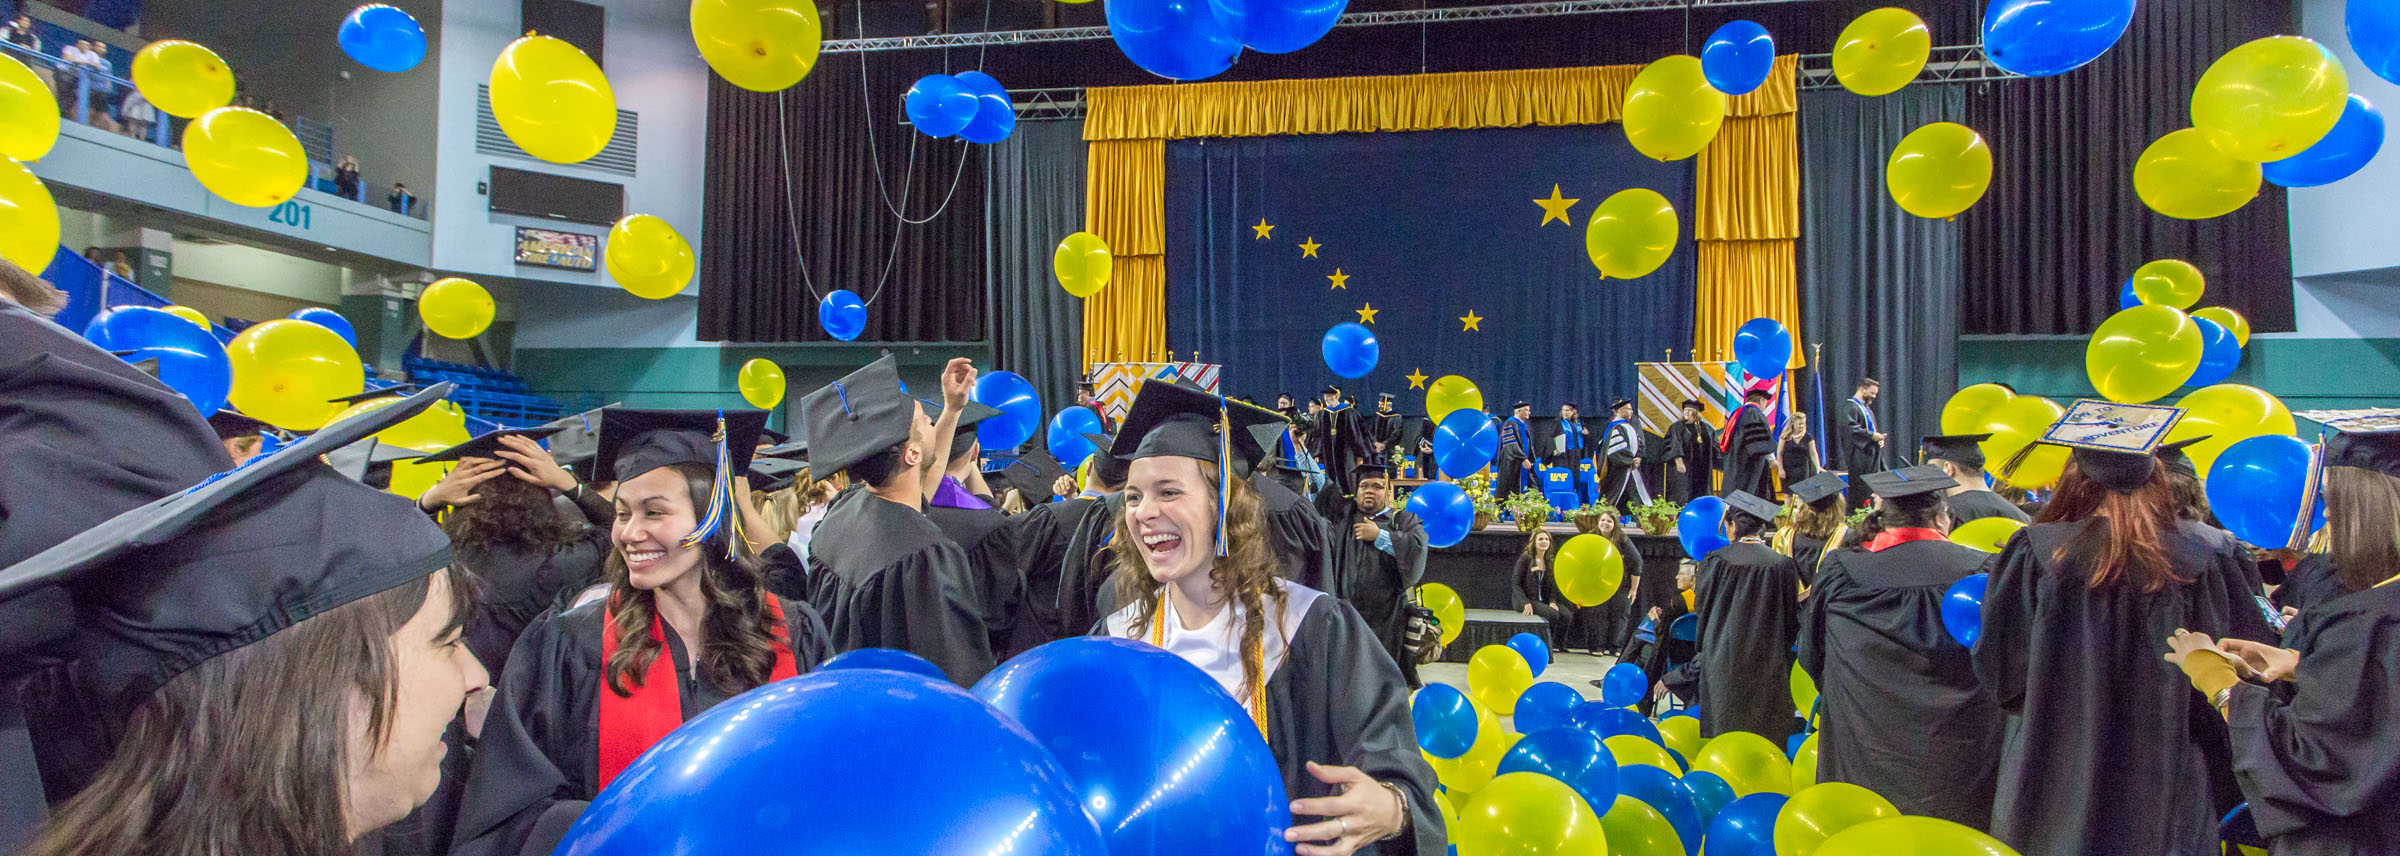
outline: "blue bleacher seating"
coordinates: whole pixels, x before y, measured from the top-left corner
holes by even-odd
[[[403,365],[413,382],[423,384],[450,382],[458,386],[450,399],[472,416],[504,426],[522,426],[543,423],[557,418],[563,413],[560,403],[552,399],[534,395],[521,377],[503,370],[409,356]]]

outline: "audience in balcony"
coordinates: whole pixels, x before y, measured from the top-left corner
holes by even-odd
[[[130,90],[118,109],[124,125],[124,134],[139,139],[149,139],[158,117],[156,109],[138,89]]]
[[[387,197],[387,202],[392,211],[406,215],[410,214],[414,204],[415,198],[403,183],[395,181],[391,192]]]
[[[4,27],[0,27],[0,40],[36,53],[42,52],[41,40],[35,31],[33,22],[30,16],[21,14]]]
[[[335,168],[333,177],[338,195],[348,199],[361,200],[361,182],[358,162],[354,156],[344,155],[338,162]]]

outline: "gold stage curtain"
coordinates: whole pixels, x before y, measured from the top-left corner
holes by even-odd
[[[1112,284],[1084,304],[1086,362],[1160,358],[1165,352],[1163,217],[1165,139],[1599,124],[1618,121],[1626,89],[1642,66],[1616,66],[1369,77],[1092,88],[1087,91],[1087,228],[1107,241],[1116,257]],[[1728,99],[1728,117],[1716,141],[1699,155],[1697,192],[1690,218],[1699,248],[1694,344],[1698,353],[1730,349],[1732,329],[1750,318],[1768,314],[1798,330],[1795,258],[1798,212],[1796,56],[1778,56],[1767,82],[1754,92]]]

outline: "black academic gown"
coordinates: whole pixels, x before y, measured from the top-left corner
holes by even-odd
[[[1494,464],[1495,490],[1497,496],[1504,497],[1512,495],[1534,479],[1524,466],[1530,459],[1536,441],[1529,423],[1510,417],[1499,420],[1500,441]]]
[[[1115,556],[1110,548],[1117,520],[1123,513],[1123,493],[1114,493],[1102,498],[1083,510],[1073,523],[1062,563],[1056,610],[1060,637],[1089,635],[1099,620],[1115,610],[1111,588],[1115,570]]]
[[[1910,541],[1874,553],[1863,549],[1838,550],[1826,557],[1804,609],[1798,661],[1817,683],[1821,719],[1817,781],[1858,784],[1892,801],[1904,814],[1933,816],[1983,830],[1989,824],[2000,737],[2000,715],[1980,689],[1968,650],[1949,636],[1940,614],[1948,586],[1981,570],[1988,554],[1944,541]]]
[[[1353,524],[1368,517],[1349,502],[1335,497],[1324,517],[1335,530],[1326,552],[1345,588],[1340,597],[1349,602],[1366,621],[1410,688],[1418,685],[1415,662],[1405,645],[1408,620],[1407,593],[1421,581],[1429,545],[1420,521],[1408,511],[1387,508],[1373,519],[1390,539],[1390,552],[1354,537]]]
[[[602,563],[609,553],[613,511],[607,501],[587,490],[575,504],[590,526],[567,541],[544,549],[492,544],[478,549],[456,549],[454,555],[457,563],[475,575],[480,585],[478,611],[464,632],[468,647],[491,675],[503,674],[508,656],[522,630],[544,612],[561,605],[561,599],[600,581]]]
[[[1011,517],[1005,525],[1018,548],[1017,556],[1025,587],[1021,603],[1022,612],[1010,623],[1015,634],[1007,650],[1021,652],[1061,637],[1058,626],[1057,603],[1062,567],[1075,522],[1098,500],[1079,496],[1036,506],[1025,513]]]
[[[1773,484],[1772,461],[1776,446],[1771,426],[1764,415],[1757,407],[1745,405],[1740,407],[1724,441],[1722,465],[1725,473],[1722,489],[1726,496],[1738,489],[1769,500],[1777,496]]]
[[[1793,731],[1797,712],[1787,684],[1793,658],[1791,647],[1799,629],[1797,563],[1762,544],[1744,540],[1710,553],[1697,568],[1695,612],[1699,615],[1699,693],[1703,736],[1712,737],[1735,731],[1753,732],[1781,746]]]
[[[1012,528],[1007,526],[1008,516],[996,508],[957,508],[927,504],[924,514],[944,535],[965,552],[973,578],[990,651],[998,663],[1019,651],[1011,647],[1015,636],[1014,624],[1026,593]]]
[[[1372,441],[1380,446],[1375,447],[1378,459],[1388,455],[1401,438],[1403,418],[1398,412],[1387,412],[1379,410],[1372,414],[1373,422],[1373,432]]]
[[[2236,775],[2255,822],[2277,856],[2326,856],[2389,852],[2400,843],[2400,739],[2400,584],[2387,584],[2323,603],[2291,645],[2302,654],[2294,673],[2295,689],[2287,704],[2271,689],[2245,683],[2234,688],[2227,704]]]
[[[1364,414],[1355,405],[1345,405],[1337,409],[1327,409],[1318,414],[1315,431],[1311,436],[1311,452],[1338,494],[1354,493],[1357,478],[1354,471],[1359,462],[1377,459],[1372,448],[1373,436]]]
[[[2278,606],[2294,608],[2305,615],[2317,606],[2331,601],[2348,592],[2340,582],[2328,554],[2311,552],[2305,555],[2286,573],[2284,583],[2275,591],[2274,600]]]
[[[601,658],[605,603],[597,601],[541,618],[524,630],[500,680],[466,780],[450,852],[455,856],[533,856],[550,853],[578,815],[598,792],[598,752],[599,692],[605,691]],[[798,673],[807,674],[831,654],[825,627],[808,604],[786,599],[781,603]],[[678,679],[682,717],[687,721],[735,695],[696,678],[684,640],[661,622]]]
[[[1685,466],[1682,472],[1669,472],[1667,484],[1668,497],[1678,503],[1687,503],[1695,497],[1714,495],[1713,471],[1717,464],[1718,446],[1716,430],[1704,422],[1679,421],[1669,428],[1667,436],[1667,455],[1671,461],[1679,461]]]
[[[836,500],[814,532],[807,561],[811,595],[806,600],[824,613],[836,652],[871,647],[903,649],[935,663],[959,686],[970,686],[995,666],[974,571],[965,552],[917,509],[859,490]]]
[[[2031,523],[2031,517],[1997,493],[1987,490],[1973,489],[1950,495],[1945,499],[1953,528],[1974,520],[1996,517],[2003,517],[2023,523]]]
[[[2164,537],[2173,569],[2192,580],[2146,594],[2127,584],[2090,589],[2086,562],[2078,557],[2052,560],[2078,531],[2106,522],[2097,520],[2033,525],[2015,535],[1992,564],[1981,635],[1972,656],[1978,680],[2006,716],[1990,832],[2027,856],[2213,853],[2219,814],[2212,798],[2205,742],[2224,740],[2224,724],[2176,668],[2162,659],[2167,640],[2179,627],[2221,638],[2274,639],[2253,603],[2238,603],[2245,554],[2223,534],[2186,521]]]
[[[1849,476],[1848,497],[1853,508],[1861,507],[1872,498],[1861,476],[1886,470],[1883,454],[1884,446],[1872,437],[1879,427],[1871,411],[1854,397],[1842,401],[1839,406],[1842,417],[1841,432],[1838,436],[1840,463]]]
[[[1260,496],[1272,547],[1284,578],[1317,590],[1331,592],[1341,591],[1339,578],[1327,546],[1330,537],[1326,519],[1308,499],[1264,472],[1249,476],[1250,484]]]

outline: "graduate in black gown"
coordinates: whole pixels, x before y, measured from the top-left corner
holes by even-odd
[[[1792,508],[1791,525],[1779,530],[1772,542],[1776,552],[1793,557],[1799,566],[1801,579],[1805,586],[1814,586],[1822,559],[1829,550],[1844,543],[1848,533],[1847,521],[1846,482],[1830,472],[1819,472],[1789,486],[1796,503]]]
[[[1978,519],[2003,517],[2027,524],[2032,519],[2015,505],[1988,488],[1984,469],[1988,461],[1980,445],[1994,436],[1987,434],[1935,435],[1923,437],[1920,452],[1922,463],[1939,467],[1958,484],[1948,494],[1947,503],[1953,528]]]
[[[450,851],[461,856],[549,853],[592,798],[640,755],[675,726],[748,689],[811,670],[831,654],[824,625],[808,604],[770,595],[758,563],[745,548],[734,485],[749,462],[764,412],[611,410],[604,414],[594,477],[613,483],[612,550],[605,564],[607,596],[537,620],[520,634],[476,747]]]
[[[422,463],[457,463],[444,478],[418,498],[419,507],[439,515],[458,564],[476,577],[479,609],[466,634],[469,647],[492,674],[502,674],[517,637],[537,616],[584,588],[600,581],[600,565],[610,549],[609,534],[614,512],[606,498],[582,485],[535,442],[560,428],[501,429],[417,459]],[[579,512],[577,521],[564,518],[553,498],[565,496]]]
[[[2400,468],[2400,426],[2378,425],[2382,430],[2343,431],[2326,443],[2324,481],[2332,553],[2346,593],[2316,607],[2281,646],[2181,632],[2171,641],[2172,654],[2194,687],[2229,722],[2236,775],[2256,825],[2277,856],[2319,856],[2390,852],[2400,834],[2400,755],[2392,749],[2400,734],[2400,584]]]
[[[1407,686],[1366,619],[1344,601],[1278,577],[1265,536],[1262,515],[1248,481],[1237,474],[1266,455],[1245,426],[1281,418],[1276,414],[1183,386],[1155,383],[1145,384],[1128,414],[1115,451],[1130,460],[1126,508],[1113,540],[1125,606],[1107,616],[1102,629],[1107,635],[1143,640],[1184,658],[1209,674],[1253,716],[1280,767],[1295,818],[1286,840],[1318,843],[1309,853],[1438,856],[1446,851],[1446,831],[1433,799],[1436,781],[1415,741]]]
[[[1319,496],[1324,516],[1334,532],[1327,553],[1344,588],[1341,595],[1363,617],[1412,689],[1420,684],[1413,655],[1407,650],[1406,636],[1409,614],[1407,594],[1421,581],[1429,545],[1421,523],[1414,514],[1393,506],[1389,469],[1374,462],[1361,462],[1353,470],[1356,494],[1345,499],[1328,492]]]
[[[1114,570],[1113,557],[1106,548],[1122,503],[1117,497],[1125,478],[1126,462],[1108,453],[1116,438],[1105,435],[1085,435],[1099,445],[1090,461],[1089,476],[1082,491],[1056,512],[1058,569],[1052,610],[1058,638],[1087,635],[1105,611],[1099,608],[1102,592]]]
[[[1001,411],[970,400],[961,405],[954,437],[944,454],[945,472],[935,491],[926,498],[924,513],[948,539],[965,551],[974,575],[976,593],[994,661],[1001,662],[1013,655],[1014,623],[1022,609],[1025,587],[1014,529],[1006,525],[1009,517],[993,504],[988,491],[974,490],[981,482],[979,444],[973,427]],[[928,412],[939,412],[939,405],[927,404]]]
[[[2037,521],[2011,538],[1992,566],[1980,637],[1972,655],[1979,680],[2006,716],[1990,832],[2027,856],[2109,853],[2194,854],[2213,851],[2220,808],[2210,786],[2209,742],[2223,742],[2223,725],[2172,666],[2161,660],[2167,637],[2180,627],[2215,636],[2274,639],[2255,601],[2237,600],[2248,552],[2221,533],[2182,519],[2153,449],[2181,411],[2080,401],[2053,434],[2075,426],[2102,434],[2097,440],[2075,440],[2065,473]]]
[[[1827,555],[1805,605],[1797,656],[1819,690],[1818,781],[1857,784],[1888,799],[1905,814],[1937,817],[1981,830],[1989,825],[2000,736],[2000,714],[1981,690],[1967,649],[1951,637],[1942,620],[1942,604],[1952,583],[1981,571],[1989,555],[1947,541],[1944,491],[1956,482],[1936,468],[1922,466],[1862,476],[1881,502],[1876,512],[1880,533],[1861,548],[1838,550]]]
[[[1284,578],[1324,591],[1341,591],[1341,570],[1335,560],[1332,545],[1338,535],[1316,503],[1292,484],[1303,483],[1310,469],[1275,452],[1275,446],[1265,443],[1270,434],[1277,438],[1288,437],[1288,432],[1281,425],[1260,427],[1262,445],[1270,450],[1269,459],[1249,477],[1265,509],[1272,546]],[[1324,491],[1319,497],[1330,496],[1332,491]]]
[[[1021,652],[1060,637],[1057,628],[1056,603],[1065,544],[1075,515],[1091,503],[1093,492],[1075,489],[1071,474],[1045,451],[1036,450],[1007,469],[1015,481],[1040,485],[1037,495],[1050,496],[1064,477],[1066,494],[1030,505],[1024,513],[1006,518],[1007,537],[1016,545],[1017,574],[1024,586],[1018,613],[1011,621],[1013,633],[1007,650]],[[1035,492],[1028,491],[1030,503]]]
[[[1688,399],[1681,403],[1679,420],[1669,427],[1667,435],[1667,454],[1672,469],[1667,478],[1667,497],[1674,502],[1686,503],[1697,497],[1715,495],[1713,479],[1718,457],[1718,439],[1716,429],[1702,419],[1703,408],[1700,402]]]
[[[1780,746],[1793,731],[1797,714],[1787,683],[1793,660],[1791,649],[1798,630],[1799,563],[1772,550],[1760,535],[1779,510],[1773,502],[1738,490],[1727,497],[1726,522],[1734,542],[1705,556],[1695,575],[1695,608],[1698,618],[1699,709],[1704,738],[1737,731],[1754,732]]]
[[[1772,421],[1765,411],[1773,395],[1762,387],[1746,392],[1744,404],[1736,409],[1720,441],[1724,479],[1722,487],[1727,497],[1737,490],[1760,497],[1775,496],[1774,479],[1776,444]]]

